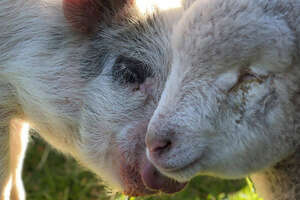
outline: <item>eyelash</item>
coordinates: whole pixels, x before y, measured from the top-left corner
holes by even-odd
[[[151,76],[151,73],[149,72],[149,68],[140,61],[131,58],[127,58],[123,56],[120,56],[116,61],[112,69],[112,73],[113,79],[119,81],[120,84],[136,84],[134,83],[142,84],[145,80],[147,77]]]

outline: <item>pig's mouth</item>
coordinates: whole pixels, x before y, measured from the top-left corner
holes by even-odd
[[[158,192],[159,191],[170,194],[175,193],[180,191],[185,187],[186,183],[180,183],[163,175],[147,160],[146,164],[145,162],[143,168],[142,170],[141,168],[141,175],[143,182],[146,186],[146,187],[150,189]]]
[[[181,191],[186,185],[186,183],[180,183],[161,174],[150,162],[146,157],[139,165],[137,162],[135,166],[125,165],[121,166],[121,178],[124,185],[124,189],[123,194],[130,196],[142,196],[156,194],[161,192],[171,194]]]

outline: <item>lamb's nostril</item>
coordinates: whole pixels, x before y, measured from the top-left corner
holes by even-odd
[[[169,150],[170,149],[172,144],[171,140],[156,140],[158,141],[154,141],[150,144],[152,145],[149,145],[149,149],[151,153],[156,153],[160,154]]]

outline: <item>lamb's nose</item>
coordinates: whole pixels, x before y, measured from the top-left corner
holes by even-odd
[[[172,149],[174,148],[175,140],[175,136],[174,132],[170,129],[167,129],[165,125],[164,128],[160,128],[163,126],[155,125],[156,124],[149,125],[146,137],[146,143],[148,151],[148,155],[150,159],[153,162],[157,164],[161,163],[162,164],[165,160],[169,158],[170,154],[172,154]],[[163,166],[167,168],[169,167],[165,166]]]
[[[170,139],[162,138],[156,138],[146,142],[150,153],[153,154],[157,154],[157,156],[159,156],[164,153],[167,153],[168,149],[169,151],[172,145],[172,141]]]

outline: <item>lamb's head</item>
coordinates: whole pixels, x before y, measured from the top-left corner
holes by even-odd
[[[184,185],[176,183],[172,180],[161,175],[149,161],[146,156],[145,137],[148,123],[156,107],[169,70],[170,50],[168,25],[164,24],[165,18],[159,14],[143,15],[136,10],[132,1],[113,1],[87,0],[65,0],[64,8],[66,17],[74,29],[88,36],[89,42],[81,59],[81,76],[83,80],[82,99],[80,107],[79,133],[80,141],[77,148],[79,152],[76,156],[79,161],[98,175],[114,190],[121,191],[130,196],[135,196],[155,193],[159,191],[172,193],[182,189]]]
[[[285,19],[286,15],[285,8],[274,4],[281,1],[221,0],[195,1],[181,19],[174,32],[171,43],[174,53],[171,71],[157,108],[150,122],[146,138],[147,154],[152,163],[164,174],[180,181],[185,181],[198,174],[204,174],[228,178],[242,177],[271,166],[293,152],[298,137],[296,133],[298,127],[299,97],[299,71],[297,67],[295,34],[289,26]],[[282,15],[277,14],[282,11]]]

